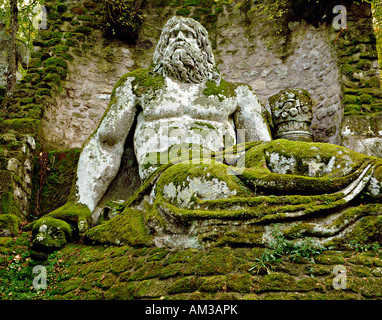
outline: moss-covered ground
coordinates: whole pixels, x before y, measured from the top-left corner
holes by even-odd
[[[271,272],[261,268],[252,268],[254,264],[262,255],[265,249],[259,248],[234,248],[224,247],[201,250],[192,249],[174,250],[152,247],[110,246],[96,246],[80,244],[71,244],[52,254],[45,260],[35,260],[28,249],[30,233],[22,232],[15,238],[6,237],[0,238],[0,291],[1,299],[77,299],[170,299],[248,299],[252,300],[281,299],[335,300],[340,299],[382,299],[382,252],[377,248],[355,247],[358,251],[338,251],[328,250],[309,259],[291,260],[287,255],[274,262]],[[37,275],[32,272],[35,265],[43,265],[47,272],[47,288],[38,291],[33,288],[33,278]],[[333,289],[333,280],[335,276],[333,269],[337,264],[346,267],[346,289]]]

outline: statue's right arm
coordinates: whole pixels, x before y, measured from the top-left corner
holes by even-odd
[[[134,78],[128,77],[113,90],[109,106],[96,130],[85,143],[79,159],[77,170],[76,185],[76,198],[78,202],[86,205],[92,213],[99,202],[117,173],[119,169],[121,158],[123,154],[125,141],[134,121],[137,111],[136,106],[137,98],[133,91],[132,83]]]

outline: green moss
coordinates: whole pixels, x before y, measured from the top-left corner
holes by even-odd
[[[358,63],[356,65],[356,69],[367,70],[369,70],[372,66],[372,64],[370,60],[360,59]]]
[[[40,68],[42,66],[42,62],[41,59],[30,59],[28,66],[28,68]]]
[[[163,248],[156,248],[153,253],[147,258],[147,261],[156,261],[161,260],[168,254],[168,250],[167,250]]]
[[[46,43],[45,41],[45,47],[51,47],[61,43],[61,39],[59,38],[54,38],[50,40],[49,39]]]
[[[50,251],[59,248],[63,246],[68,242],[72,240],[72,229],[70,225],[64,221],[47,216],[36,221],[33,225],[32,231],[33,245],[34,250]]]
[[[160,279],[164,279],[182,275],[183,274],[183,270],[185,269],[183,264],[179,263],[175,263],[165,266],[161,271],[159,277]]]
[[[361,104],[372,104],[374,100],[374,99],[371,95],[365,94],[363,94],[358,97],[358,102]]]
[[[63,37],[63,33],[60,31],[56,31],[58,30],[52,32],[52,38],[62,39],[61,38]]]
[[[321,264],[333,265],[342,264],[345,262],[344,258],[340,252],[339,251],[335,251],[329,250],[322,253],[315,257],[315,261]]]
[[[93,21],[96,19],[92,16],[86,15],[81,15],[77,16],[77,19],[83,21]]]
[[[235,267],[236,257],[233,256],[229,248],[213,248],[205,255],[204,255],[199,259],[194,261],[193,258],[190,262],[191,266],[194,262],[195,266],[195,274],[203,276],[208,275],[212,275],[225,274],[231,272]]]
[[[192,12],[195,14],[210,14],[212,13],[212,9],[210,8],[204,7],[200,7],[202,8],[194,8],[196,9]]]
[[[118,283],[110,288],[105,294],[105,299],[112,300],[129,300],[133,298],[133,294],[136,289],[136,285],[132,283]]]
[[[355,70],[351,65],[347,64],[343,64],[341,67],[340,71],[345,74],[348,75],[352,75],[355,71]]]
[[[215,82],[211,81],[206,82],[206,89],[204,89],[203,94],[207,96],[212,96],[210,95],[218,96],[220,102],[224,100],[224,98],[234,97],[235,95],[235,90],[239,84],[237,83],[229,83],[222,79],[219,85],[219,87]]]
[[[65,45],[62,44],[58,45],[54,47],[53,48],[54,53],[62,53],[68,51],[69,49],[68,45]]]
[[[296,281],[294,277],[289,275],[277,272],[275,272],[263,276],[254,280],[253,286],[253,290],[256,292],[277,291],[295,291],[296,287],[295,288]]]
[[[133,297],[136,298],[154,298],[162,296],[166,294],[166,282],[159,281],[155,280],[146,280],[141,282],[140,282],[134,291]]]
[[[19,225],[21,222],[20,218],[13,214],[1,214],[0,217],[0,235],[3,236],[8,236],[13,237],[17,235],[19,227]]]
[[[171,294],[182,293],[195,292],[199,287],[202,281],[199,277],[195,276],[187,276],[189,277],[184,277],[174,281],[174,283],[168,288],[168,292]]]
[[[46,88],[42,88],[42,89],[37,90],[36,95],[41,96],[52,96],[51,91],[51,90]]]
[[[204,22],[209,24],[213,24],[217,22],[217,15],[213,14],[209,14],[204,17]]]
[[[352,266],[351,269],[352,276],[353,275],[357,277],[370,277],[372,275],[371,270],[372,269],[362,266]]]
[[[357,104],[349,104],[347,105],[346,105],[344,113],[345,116],[352,115],[357,115],[361,114],[361,106]]]
[[[382,265],[382,261],[380,258],[376,257],[375,256],[375,252],[372,257],[368,255],[368,252],[364,253],[361,253],[353,256],[348,259],[349,262],[355,265],[359,265],[369,267],[381,267]]]
[[[224,274],[224,276],[214,276],[203,278],[201,278],[201,283],[199,287],[200,292],[201,291],[210,292],[216,292],[226,290],[227,286],[227,278]]]
[[[33,97],[25,97],[27,98],[23,98],[19,100],[20,104],[23,105],[32,104],[34,101]]]
[[[367,87],[372,88],[376,88],[380,89],[381,88],[381,84],[380,80],[378,76],[373,76],[375,77],[372,77],[368,80],[367,80],[365,84],[366,86]],[[382,92],[382,90],[378,90],[381,92]],[[379,95],[381,94],[380,92]]]
[[[72,21],[74,17],[74,15],[68,12],[66,12],[62,14],[61,19],[63,21]]]
[[[6,132],[10,130],[14,130],[17,131],[22,134],[30,133],[34,134],[37,133],[38,128],[39,126],[40,120],[32,119],[6,119],[8,120],[4,120],[2,128],[1,127],[2,132]]]
[[[43,108],[41,107],[36,107],[38,108],[33,108],[28,110],[27,118],[28,116],[28,118],[37,119],[41,119],[43,111]]]
[[[185,249],[178,252],[170,252],[167,257],[165,261],[162,263],[165,265],[169,265],[175,263],[182,263],[189,262],[192,257],[198,252],[196,249]]]
[[[79,47],[79,41],[72,39],[68,38],[65,42],[65,44],[71,47]]]
[[[48,40],[52,38],[52,32],[48,30],[39,30],[38,34],[38,38],[41,38],[43,40]]]
[[[135,89],[135,93],[139,96],[149,91],[149,90],[153,90],[154,92],[162,88],[164,84],[164,78],[161,76],[157,74],[152,74],[149,69],[139,69],[134,71],[127,74],[126,77],[134,77],[133,85],[138,85],[137,89]],[[116,86],[116,88],[118,84],[117,82]]]
[[[342,102],[344,104],[358,104],[358,101],[357,96],[346,94],[345,94],[343,99]]]
[[[53,293],[58,293],[62,295],[67,293],[78,288],[79,287],[82,280],[81,278],[77,277],[73,277],[73,278],[60,282],[54,290]]]
[[[212,130],[216,129],[214,126],[209,123],[200,122],[196,121],[198,122],[195,122],[195,124],[200,126],[204,126],[210,129],[214,129]]]
[[[63,4],[58,4],[56,8],[57,12],[63,13],[63,12],[67,11],[67,6]]]
[[[14,243],[13,238],[11,237],[0,237],[0,247],[13,247]]]
[[[127,244],[137,246],[145,246],[151,244],[151,238],[146,228],[146,227],[142,211],[126,208],[123,212],[112,219],[100,225],[93,228],[86,232],[86,237],[90,240],[99,243],[107,243],[120,245]]]
[[[59,19],[59,13],[56,12],[51,10],[52,11],[49,11],[47,16],[49,20],[55,20]]]
[[[378,52],[376,50],[373,50],[369,51],[361,53],[360,58],[363,59],[369,59],[373,60],[378,59]]]
[[[43,80],[48,82],[52,82],[56,85],[59,86],[61,82],[61,77],[57,74],[50,73],[46,75]]]
[[[144,280],[153,278],[157,277],[161,274],[162,264],[159,262],[155,261],[151,261],[146,263],[135,272],[133,273],[129,279],[130,281],[135,280]]]
[[[65,205],[53,211],[46,215],[48,216],[67,221],[73,223],[78,223],[82,221],[87,223],[89,226],[91,218],[91,213],[87,206],[82,204],[72,203],[69,200]]]
[[[75,32],[77,33],[81,33],[87,35],[89,35],[91,32],[92,31],[91,28],[83,26],[79,26],[75,28]]]
[[[44,67],[53,66],[57,66],[61,67],[65,69],[69,69],[68,68],[67,62],[62,58],[58,57],[51,57],[44,61]]]
[[[113,264],[110,265],[110,271],[116,274],[118,274],[131,269],[132,268],[134,264],[134,260],[131,256],[127,255],[126,256],[118,257],[114,259],[113,260]]]
[[[63,79],[65,78],[67,74],[67,70],[64,68],[60,66],[51,65],[46,67],[45,67],[42,72],[42,74],[46,76],[48,74],[54,74],[60,76],[61,79]]]
[[[188,9],[186,8],[182,8],[176,11],[176,15],[186,16],[190,14],[192,12]]]
[[[382,217],[378,216],[368,216],[366,217],[362,217],[356,225],[352,232],[348,236],[349,239],[361,244],[374,242],[379,240],[381,236],[382,221]]]
[[[243,274],[228,274],[227,277],[227,290],[230,291],[238,292],[243,293],[247,293],[251,292],[252,288],[252,283],[253,283],[251,274],[245,273]]]

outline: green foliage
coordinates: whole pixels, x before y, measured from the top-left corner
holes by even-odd
[[[275,25],[276,30],[276,34],[280,34],[283,32],[283,28],[281,20],[287,14],[288,10],[288,0],[279,0],[263,1],[243,0],[241,1],[237,1],[235,7],[236,10],[240,10],[246,13],[251,13],[255,12],[261,20],[267,21]],[[231,4],[235,1],[233,0],[214,0],[218,5]]]
[[[1,250],[7,249],[8,251],[7,255],[0,258],[0,298],[3,300],[27,300],[46,299],[51,296],[50,286],[54,280],[59,280],[60,276],[57,272],[63,267],[67,267],[63,262],[62,258],[62,253],[56,252],[50,254],[47,260],[43,261],[34,260],[31,256],[31,252],[26,249],[30,238],[30,233],[24,232],[18,236],[15,242],[10,238],[12,241],[4,249],[2,242],[0,245]],[[37,274],[33,274],[33,267],[38,265],[43,265],[46,269],[47,280],[46,278],[47,290],[35,290],[33,287],[33,279]]]
[[[143,16],[140,10],[144,0],[101,0],[103,16],[107,27],[114,35],[120,38],[127,41],[134,42],[137,38],[140,27],[143,20]]]
[[[44,0],[36,0],[27,2],[23,0],[17,0],[18,10],[19,8],[18,16],[19,28],[17,38],[26,43],[28,47],[32,48],[32,40],[36,37],[39,23],[41,20],[41,10],[39,10],[40,6],[43,4]],[[3,0],[0,6],[0,21],[5,21],[5,29],[7,33],[10,26],[10,0]]]
[[[329,249],[321,245],[315,244],[312,239],[306,238],[302,241],[298,243],[292,240],[287,240],[281,230],[276,225],[272,233],[273,239],[270,243],[270,249],[265,249],[260,258],[256,258],[255,262],[249,271],[255,270],[258,273],[265,269],[269,273],[275,269],[277,262],[280,262],[282,257],[285,256],[293,262],[298,262],[304,259],[313,263],[314,263],[313,257]]]
[[[361,243],[356,240],[351,240],[350,243],[350,247],[354,250],[358,252],[364,252],[371,251],[377,253],[378,253],[382,252],[382,246],[379,242],[367,243]]]

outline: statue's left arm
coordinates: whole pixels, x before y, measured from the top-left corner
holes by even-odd
[[[125,141],[134,121],[136,113],[136,104],[137,98],[133,92],[132,84],[134,77],[129,77],[123,82],[118,84],[113,91],[109,106],[97,129],[84,144],[79,160],[77,169],[75,202],[85,204],[92,213],[118,172],[124,148]]]
[[[235,113],[234,118],[238,139],[237,143],[240,143],[254,141],[268,141],[272,140],[270,129],[263,112],[262,107],[256,95],[248,85],[239,85],[236,89],[237,108]]]

